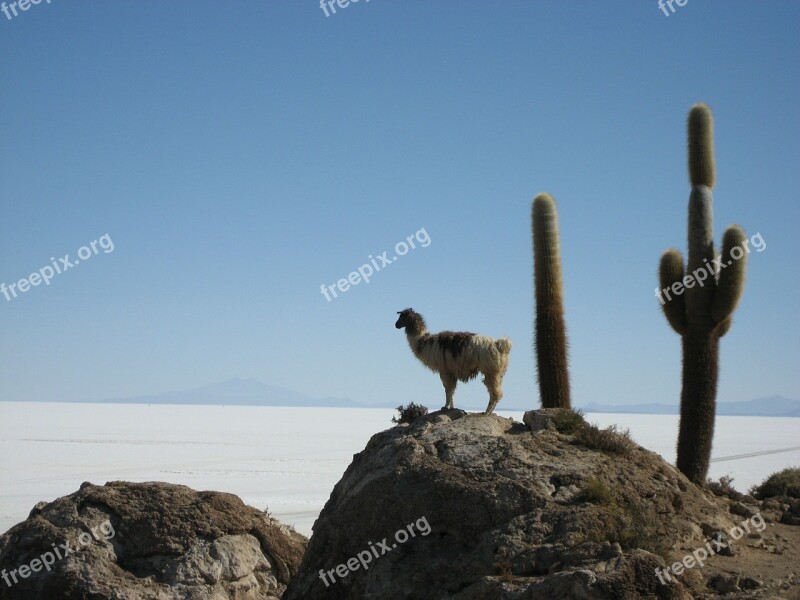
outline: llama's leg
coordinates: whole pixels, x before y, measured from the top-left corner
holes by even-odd
[[[453,401],[453,397],[457,384],[457,378],[447,375],[443,373],[440,373],[440,377],[443,384],[445,388],[446,396],[446,405],[442,408],[446,409],[450,409],[454,408]]]
[[[502,376],[492,375],[486,375],[483,379],[489,393],[489,402],[485,414],[492,414],[496,406],[502,397]]]
[[[496,406],[503,396],[502,387],[502,382],[508,367],[508,357],[506,356],[504,361],[497,373],[494,375],[489,375],[485,376],[484,381],[489,392],[490,398],[489,403],[485,414],[491,414],[494,410]]]

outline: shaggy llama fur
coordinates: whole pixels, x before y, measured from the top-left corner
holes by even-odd
[[[489,401],[485,413],[490,415],[502,397],[502,380],[507,369],[510,350],[512,345],[510,339],[506,338],[495,339],[469,332],[457,332],[445,331],[434,335],[429,332],[422,316],[409,308],[397,313],[400,315],[395,325],[397,329],[404,328],[410,348],[416,357],[426,366],[433,371],[439,373],[446,392],[446,401],[445,410],[454,408],[453,397],[458,381],[467,382],[475,378],[479,373],[483,374],[483,381],[489,393]]]

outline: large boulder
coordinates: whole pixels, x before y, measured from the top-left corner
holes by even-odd
[[[618,598],[691,598],[692,575],[661,582],[656,572],[674,550],[705,545],[707,532],[730,529],[736,522],[711,494],[695,486],[659,456],[614,433],[580,425],[586,435],[559,433],[547,414],[528,417],[534,428],[502,417],[453,410],[436,412],[372,436],[365,450],[356,455],[317,520],[299,574],[291,581],[283,600],[333,599],[518,600],[541,598],[571,598],[591,600]]]
[[[148,483],[111,482],[101,487],[85,483],[78,492],[46,504],[40,503],[26,520],[0,536],[0,600],[46,600],[68,598],[100,600],[172,600],[176,599],[209,600],[278,600],[298,568],[307,542],[306,538],[254,508],[245,505],[234,495],[216,492],[198,492],[184,486],[156,482]]]

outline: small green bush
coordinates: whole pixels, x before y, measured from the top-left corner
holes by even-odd
[[[574,498],[580,502],[588,502],[601,505],[610,505],[614,502],[615,498],[614,494],[610,487],[601,480],[596,478],[589,479]]]
[[[418,418],[427,414],[428,412],[427,407],[412,402],[405,406],[398,406],[396,410],[399,412],[399,416],[392,417],[392,422],[398,424],[411,423]]]
[[[552,421],[556,430],[560,433],[568,435],[576,433],[579,429],[585,425],[584,414],[580,409],[575,410],[563,408],[553,412],[552,417]]]
[[[586,423],[578,432],[576,438],[579,443],[587,448],[624,455],[629,454],[632,450],[636,448],[636,444],[631,437],[628,429],[620,430],[615,424],[603,429],[599,429],[596,425]]]
[[[800,468],[795,467],[793,468],[787,468],[781,471],[774,473],[765,479],[760,485],[752,487],[750,491],[751,495],[760,500],[777,496],[786,496],[794,498],[800,498]]]

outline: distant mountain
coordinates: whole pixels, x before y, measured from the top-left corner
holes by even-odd
[[[800,400],[796,400],[778,396],[763,398],[740,402],[721,402],[717,404],[717,416],[762,416],[785,417],[800,417]],[[651,414],[679,414],[679,405],[655,404],[615,405],[603,405],[591,403],[579,408],[585,412],[606,413]]]
[[[588,413],[616,413],[639,414],[679,414],[679,408],[677,405],[657,404],[653,403],[649,404],[621,405],[606,405],[594,403],[590,403],[576,408]]]
[[[317,399],[280,386],[265,384],[252,378],[244,379],[234,378],[229,380],[190,390],[163,393],[154,395],[100,400],[100,403],[151,404],[208,405],[278,406],[307,407],[364,407],[365,405],[346,398],[329,397]]]

